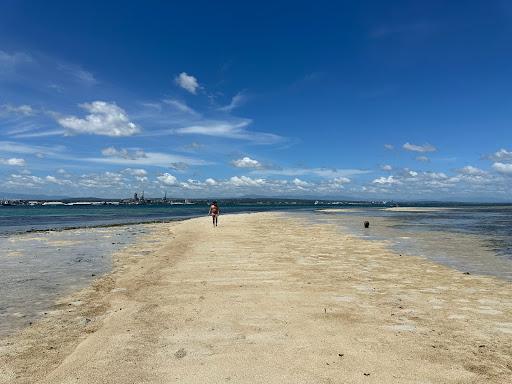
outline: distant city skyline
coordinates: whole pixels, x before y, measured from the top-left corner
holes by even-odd
[[[125,198],[143,190],[148,197],[177,196],[185,198],[256,196],[325,198],[348,197],[361,200],[421,200],[512,201],[512,97],[509,90],[512,82],[512,4],[506,1],[430,2],[405,1],[385,2],[278,1],[271,4],[227,1],[216,3],[201,1],[189,3],[133,2],[32,2],[7,0],[0,15],[0,193],[81,197]]]

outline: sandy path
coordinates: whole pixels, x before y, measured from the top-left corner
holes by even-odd
[[[512,376],[512,288],[510,283],[490,278],[469,276],[418,258],[394,255],[377,242],[368,242],[341,234],[328,225],[307,227],[277,214],[262,214],[222,216],[220,228],[212,229],[207,218],[156,226],[153,234],[116,258],[116,272],[97,280],[92,287],[64,300],[57,310],[14,338],[0,343],[0,383],[318,383],[509,383]]]

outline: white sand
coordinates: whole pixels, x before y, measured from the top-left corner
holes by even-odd
[[[213,229],[208,218],[154,225],[155,230],[142,241],[115,257],[115,272],[99,279],[89,288],[63,300],[52,312],[16,336],[0,342],[0,383],[369,383],[510,383],[512,368],[512,288],[510,283],[487,277],[469,276],[419,258],[395,255],[377,242],[369,242],[342,234],[329,225],[306,226],[283,215],[261,213],[220,217],[220,227]]]

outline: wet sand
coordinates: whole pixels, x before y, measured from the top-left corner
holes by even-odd
[[[18,334],[0,342],[0,383],[423,383],[509,383],[512,372],[512,284],[495,278],[468,275],[417,257],[394,254],[381,243],[350,236],[327,224],[306,226],[284,214],[261,213],[220,216],[220,228],[213,229],[208,218],[156,225],[153,231],[114,257],[114,272],[96,280],[90,287],[62,300],[43,318]]]

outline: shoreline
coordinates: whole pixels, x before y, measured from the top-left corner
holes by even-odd
[[[390,382],[504,383],[512,369],[505,361],[512,351],[512,289],[509,283],[493,277],[464,274],[416,256],[399,257],[380,242],[369,241],[343,233],[329,224],[319,224],[304,228],[282,213],[222,215],[219,228],[213,229],[208,219],[198,218],[154,225],[155,229],[134,244],[114,255],[112,272],[97,279],[88,287],[61,299],[52,313],[12,337],[0,341],[0,369],[0,383],[65,383],[72,377],[79,383],[104,382],[102,367],[110,366],[118,382],[208,382],[208,378],[225,381],[228,376],[236,382],[283,382],[284,377],[295,382]],[[266,381],[256,373],[255,366],[261,371]]]

